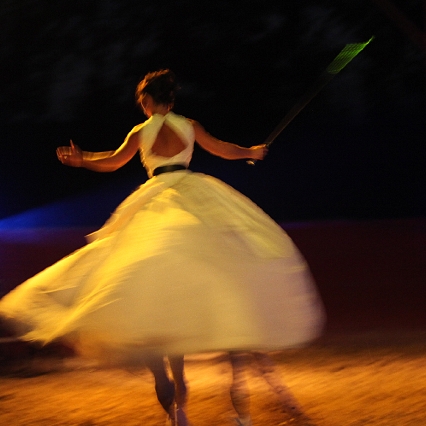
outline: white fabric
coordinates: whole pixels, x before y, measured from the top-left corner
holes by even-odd
[[[224,350],[281,349],[303,344],[317,337],[323,325],[323,309],[307,264],[287,234],[257,206],[239,192],[213,177],[185,170],[156,176],[141,186],[120,205],[101,229],[90,236],[88,244],[20,285],[0,301],[0,314],[14,324],[25,339],[47,342],[57,339],[65,339],[82,353],[112,364],[128,364],[136,362],[148,351],[167,353],[189,353]],[[152,169],[165,162],[148,154],[144,159],[147,167]],[[153,130],[147,127],[157,125],[155,118],[144,125],[143,137]]]

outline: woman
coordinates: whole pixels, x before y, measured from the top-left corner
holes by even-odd
[[[188,170],[195,142],[214,155],[227,159],[263,159],[267,151],[263,144],[246,148],[214,138],[197,122],[175,114],[172,109],[177,88],[174,75],[169,69],[147,74],[137,87],[136,98],[148,119],[132,129],[122,145],[117,150],[97,153],[83,151],[71,142],[70,146],[57,148],[57,156],[63,164],[103,172],[113,171],[123,166],[138,152],[150,178],[121,204],[102,228],[88,236],[89,244],[53,265],[15,289],[0,302],[0,314],[11,322],[23,339],[47,342],[57,339],[65,340],[80,353],[114,365],[130,365],[146,359],[154,372],[163,370],[158,361],[164,353],[177,360],[174,372],[181,388],[175,396],[182,408],[185,398],[182,370],[181,354],[211,351],[275,350],[304,344],[319,335],[323,320],[322,307],[306,262],[285,232],[257,206],[240,193],[215,178]],[[158,399],[169,412],[166,383]],[[166,382],[159,377],[157,383]]]

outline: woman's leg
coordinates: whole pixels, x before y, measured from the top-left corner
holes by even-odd
[[[187,388],[184,376],[184,356],[169,356],[169,363],[175,385],[175,401],[178,408],[186,405],[187,399]]]
[[[246,354],[239,352],[229,352],[230,360],[232,368],[232,383],[230,391],[231,400],[234,408],[238,416],[237,424],[241,426],[251,426],[250,409],[250,397],[245,376],[246,358]]]
[[[154,376],[155,382],[155,389],[157,396],[157,398],[164,410],[169,414],[172,407],[174,403],[175,393],[175,387],[173,382],[169,378],[164,361],[164,356],[153,356],[155,355],[146,358],[146,366],[150,369]]]
[[[188,423],[185,411],[187,399],[187,388],[184,375],[184,356],[169,356],[169,363],[175,385],[175,392],[176,414],[176,426],[187,426]]]

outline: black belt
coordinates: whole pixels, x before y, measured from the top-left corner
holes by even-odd
[[[161,174],[164,173],[172,172],[180,170],[186,170],[187,168],[185,165],[181,164],[170,164],[172,165],[167,165],[155,168],[153,172],[153,176],[156,176]]]

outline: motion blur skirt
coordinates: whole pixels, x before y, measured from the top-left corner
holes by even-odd
[[[0,316],[13,326],[22,339],[46,343],[59,339],[70,344],[80,353],[110,364],[121,365],[138,363],[147,353],[178,354],[235,350],[278,350],[305,344],[320,335],[324,320],[323,308],[307,264],[291,240],[281,227],[245,196],[219,180],[203,174],[183,170],[157,176],[144,183],[120,205],[101,229],[88,236],[88,244],[21,284],[0,301]]]

